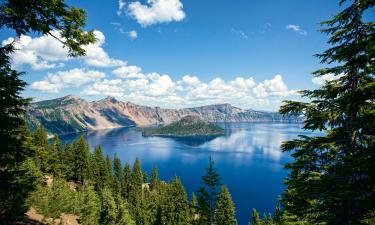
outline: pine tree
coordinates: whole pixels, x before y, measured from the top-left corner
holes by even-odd
[[[277,225],[284,225],[283,212],[282,212],[280,203],[278,200],[275,210],[274,219],[274,223]]]
[[[332,66],[318,70],[313,74],[317,77],[328,75],[334,75],[334,80],[326,82],[323,86],[316,90],[306,90],[301,92],[303,96],[309,98],[308,102],[287,101],[280,109],[281,114],[295,114],[303,113],[305,118],[304,129],[324,131],[324,135],[312,137],[302,136],[298,139],[283,143],[282,147],[283,151],[291,151],[295,161],[285,166],[290,172],[286,181],[287,189],[281,198],[287,212],[311,224],[325,223],[334,225],[339,224],[360,224],[362,219],[375,210],[375,163],[375,128],[374,124],[375,116],[375,106],[374,99],[375,93],[374,60],[375,54],[374,47],[375,25],[373,21],[366,22],[363,18],[364,13],[373,13],[375,1],[361,0],[347,1],[343,0],[339,3],[346,7],[331,20],[321,23],[324,27],[322,31],[330,36],[328,43],[333,46],[318,56],[323,64]]]
[[[219,225],[236,225],[237,221],[235,215],[235,207],[228,189],[226,186],[222,186],[221,189],[216,206],[215,214],[216,220],[216,224]]]
[[[150,185],[152,190],[154,189],[158,189],[157,188],[159,181],[158,170],[156,166],[154,164],[152,171],[151,179],[150,181]]]
[[[55,134],[52,141],[50,146],[49,146],[48,165],[48,172],[54,177],[61,177],[63,172],[63,161],[62,163],[63,158],[62,151],[61,142],[57,134]]]
[[[101,210],[99,223],[102,225],[115,224],[118,214],[116,203],[114,199],[110,188],[106,187],[101,191]]]
[[[93,154],[91,155],[90,166],[91,175],[95,188],[96,191],[99,191],[104,187],[106,180],[105,174],[106,176],[105,160],[103,156],[103,154],[101,146],[99,144],[99,146],[95,148]]]
[[[113,165],[114,179],[114,188],[117,194],[118,193],[119,193],[121,188],[121,186],[120,188],[122,182],[123,176],[123,172],[121,162],[117,155],[117,153],[115,153],[113,161]]]
[[[140,222],[142,211],[141,205],[142,201],[142,191],[143,177],[141,168],[140,163],[138,159],[136,159],[134,163],[131,175],[130,184],[130,188],[129,192],[128,201],[131,205],[131,211],[133,216],[138,224],[140,224]]]
[[[128,206],[125,202],[121,202],[118,207],[118,216],[116,221],[116,225],[137,225],[131,216],[129,211]]]
[[[262,221],[260,220],[259,215],[256,209],[254,208],[253,207],[252,212],[251,223],[250,221],[249,225],[262,225]]]
[[[190,219],[188,209],[188,203],[186,193],[179,179],[176,176],[168,187],[167,192],[163,197],[163,204],[160,205],[161,217],[161,224],[169,225],[180,224],[180,225],[189,224]]]
[[[219,192],[218,193],[218,188],[220,185],[220,177],[217,171],[218,170],[213,167],[213,162],[211,156],[209,159],[209,167],[204,170],[206,170],[206,174],[202,177],[202,182],[203,186],[198,190],[198,194],[199,212],[202,220],[207,220],[208,223],[212,225],[215,221],[214,222],[215,216],[214,218],[216,203]]]
[[[100,205],[101,205],[100,200],[98,196],[94,190],[93,186],[89,186],[84,189],[83,201],[82,208],[80,214],[80,223],[84,225],[97,225],[99,224],[100,212],[101,212]]]
[[[35,145],[36,153],[36,161],[39,166],[41,171],[43,172],[47,172],[48,168],[49,150],[47,135],[47,133],[43,127],[39,126],[36,131],[32,134],[32,140],[34,147]]]
[[[129,194],[130,190],[131,183],[131,170],[130,166],[126,161],[123,171],[123,176],[121,188],[121,193],[123,198],[128,199]]]
[[[73,173],[73,179],[79,183],[82,184],[89,178],[90,169],[89,164],[90,155],[88,143],[85,140],[83,136],[79,136],[81,137],[74,143],[74,152]]]
[[[105,161],[105,168],[104,172],[105,172],[104,176],[105,182],[104,180],[104,185],[107,187],[113,187],[114,179],[112,167],[112,163],[110,158],[109,155],[107,155]]]
[[[13,45],[7,45],[0,48],[0,138],[0,163],[1,167],[0,172],[0,213],[4,214],[6,217],[13,218],[21,217],[28,208],[26,204],[25,200],[29,193],[34,190],[37,177],[33,174],[35,166],[29,159],[35,156],[35,150],[30,143],[31,141],[29,137],[23,117],[29,99],[23,99],[20,94],[23,90],[26,84],[19,77],[23,74],[11,69],[9,56],[14,50]],[[0,19],[0,27],[4,26]],[[27,169],[34,168],[31,170]]]

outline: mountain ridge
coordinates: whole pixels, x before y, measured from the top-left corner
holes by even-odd
[[[107,97],[103,99],[89,102],[79,97],[73,95],[69,95],[64,97],[32,103],[27,109],[26,120],[32,129],[39,125],[43,125],[50,133],[56,133],[61,134],[79,132],[89,130],[107,129],[130,126],[139,126],[144,127],[163,124],[169,124],[189,115],[196,116],[207,122],[300,122],[302,118],[295,116],[283,116],[276,112],[266,112],[249,109],[245,110],[234,106],[228,103],[208,105],[203,106],[177,109],[169,109],[158,107],[145,106],[126,101],[121,101],[113,97]]]

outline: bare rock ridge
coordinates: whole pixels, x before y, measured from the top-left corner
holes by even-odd
[[[169,124],[189,115],[196,116],[207,122],[298,122],[302,120],[298,117],[283,116],[275,112],[266,112],[251,110],[245,110],[226,104],[209,105],[200,107],[177,109],[165,109],[158,107],[151,107],[139,105],[129,102],[120,101],[112,97],[108,97],[98,101],[89,102],[76,96],[69,95],[64,97],[45,101],[35,102],[28,108],[26,117],[27,121],[31,128],[42,124],[49,132],[63,134],[91,130],[115,128],[127,126],[143,126],[141,127],[163,124]]]

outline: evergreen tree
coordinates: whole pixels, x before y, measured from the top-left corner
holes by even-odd
[[[375,53],[374,49],[375,23],[370,21],[366,22],[363,18],[364,13],[373,13],[375,1],[361,0],[343,1],[339,3],[346,7],[331,20],[321,23],[325,27],[322,31],[330,36],[328,43],[333,46],[318,56],[323,64],[333,65],[313,72],[316,77],[328,75],[334,75],[334,80],[326,82],[323,86],[316,90],[306,90],[301,92],[303,96],[309,98],[310,102],[287,101],[280,109],[281,114],[296,114],[303,113],[305,118],[304,129],[315,131],[320,129],[325,134],[313,137],[303,136],[297,139],[283,143],[282,147],[283,151],[291,151],[295,161],[286,165],[290,172],[286,182],[287,188],[282,197],[282,201],[287,212],[310,224],[358,224],[375,210],[375,150],[375,128],[374,124],[375,116],[375,104],[374,100],[375,92],[374,62]]]
[[[55,134],[52,141],[50,146],[49,146],[48,165],[48,172],[52,174],[53,177],[61,177],[63,172],[63,167],[62,156],[63,158],[62,151],[61,142],[57,134]]]
[[[118,207],[118,217],[116,223],[116,225],[136,225],[135,221],[134,221],[129,212],[127,204],[125,202],[121,202]]]
[[[0,48],[0,138],[0,197],[0,213],[10,218],[16,218],[22,216],[28,207],[24,202],[29,193],[35,189],[36,176],[32,174],[33,170],[28,171],[28,168],[36,168],[32,166],[33,162],[27,159],[35,156],[35,152],[30,143],[29,135],[26,130],[26,126],[23,119],[25,108],[29,101],[28,99],[23,99],[20,94],[23,90],[26,84],[19,77],[23,74],[11,69],[10,64],[9,54],[14,51],[13,45],[7,45]],[[0,27],[4,26],[0,19]],[[2,13],[0,7],[0,18]]]
[[[253,207],[252,212],[251,223],[250,221],[249,225],[262,225],[262,221],[260,220],[259,215],[256,209],[254,208]]]
[[[74,155],[73,170],[74,176],[73,174],[73,179],[79,183],[82,184],[89,178],[89,174],[90,170],[89,163],[90,155],[89,148],[88,144],[83,137],[84,136],[80,136],[80,137],[74,144]]]
[[[100,191],[104,186],[106,181],[106,177],[105,158],[104,160],[102,149],[100,145],[99,146],[95,148],[93,153],[91,156],[91,164],[90,168],[92,180],[94,184],[95,188],[96,191]]]
[[[218,170],[213,167],[213,162],[211,156],[209,159],[209,167],[204,170],[206,170],[206,174],[202,177],[202,181],[203,187],[201,187],[198,191],[198,197],[199,209],[200,215],[202,220],[207,220],[208,223],[212,225],[215,221],[214,222],[215,216],[214,217],[215,212],[216,202],[218,197],[219,191],[218,193],[218,188],[220,185],[220,177],[217,171]]]
[[[129,194],[130,190],[131,183],[131,170],[130,166],[126,161],[123,171],[123,176],[121,188],[121,192],[122,196],[126,199],[128,199]]]
[[[47,133],[43,127],[39,126],[36,131],[32,134],[32,141],[36,151],[36,161],[39,166],[41,171],[43,172],[47,172],[48,171],[48,167],[49,151],[48,140]]]
[[[117,194],[118,193],[119,193],[121,188],[121,186],[120,188],[122,182],[123,176],[123,171],[120,159],[118,158],[117,153],[115,153],[113,161],[113,165],[114,181],[114,188]]]
[[[97,225],[99,224],[100,212],[101,212],[100,205],[101,205],[100,200],[98,196],[94,190],[93,186],[89,186],[84,189],[83,201],[82,208],[80,214],[80,223],[84,225]]]
[[[128,197],[128,201],[131,205],[131,210],[133,217],[136,221],[138,225],[140,222],[142,211],[141,205],[142,197],[142,190],[143,178],[140,163],[138,159],[139,158],[137,158],[134,163],[131,175],[130,184],[130,188]]]
[[[158,170],[156,166],[154,164],[152,171],[151,179],[150,181],[150,185],[152,190],[157,188],[159,181]]]
[[[114,199],[110,188],[106,187],[102,189],[101,194],[101,210],[99,223],[102,225],[115,224],[118,214],[116,203]]]
[[[226,186],[222,186],[221,189],[216,206],[215,214],[216,218],[216,224],[219,225],[236,225],[237,221],[235,215],[235,207],[228,189]]]
[[[163,203],[160,207],[161,215],[161,224],[170,225],[178,224],[182,225],[185,224],[189,224],[190,220],[188,210],[188,205],[186,193],[179,179],[176,176],[168,187],[167,192],[163,197]]]
[[[0,163],[1,167],[0,174],[0,213],[10,218],[14,218],[22,216],[27,209],[25,202],[28,193],[35,189],[35,176],[31,174],[30,168],[35,168],[29,158],[34,156],[35,151],[26,144],[27,140],[25,124],[23,118],[29,99],[25,99],[21,97],[20,93],[27,84],[19,79],[22,74],[10,68],[10,56],[15,50],[14,45],[16,41],[21,35],[33,32],[44,34],[51,34],[51,30],[59,30],[62,42],[67,48],[71,56],[80,56],[85,54],[84,49],[80,46],[95,42],[93,31],[83,32],[82,28],[85,24],[84,22],[86,18],[83,10],[67,6],[63,0],[51,1],[42,0],[40,1],[17,1],[3,0],[0,6],[0,28],[14,30],[17,36],[15,41],[0,47],[0,147]]]
[[[104,185],[107,187],[113,187],[114,180],[112,167],[112,163],[110,158],[109,155],[107,155],[105,161],[105,168],[104,172],[105,172],[104,176],[105,180]]]

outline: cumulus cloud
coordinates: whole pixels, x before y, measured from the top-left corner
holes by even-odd
[[[68,56],[67,48],[64,48],[63,44],[51,36],[47,35],[33,38],[26,35],[22,35],[18,40],[11,37],[1,42],[3,46],[14,41],[15,48],[17,49],[12,55],[12,67],[18,69],[22,68],[23,65],[29,65],[34,70],[41,70],[65,66],[63,62],[74,59]],[[102,46],[105,44],[105,37],[103,33],[96,30],[94,32],[97,42],[84,46],[86,52],[86,56],[80,57],[78,58],[83,60],[86,65],[98,67],[108,67],[125,65],[127,62],[120,60],[111,58],[105,51]],[[60,34],[56,30],[51,33],[59,38]]]
[[[80,87],[81,85],[89,83],[105,77],[104,73],[94,70],[80,69],[76,68],[71,70],[65,71],[59,71],[55,73],[48,73],[44,79],[40,81],[36,81],[31,84],[31,89],[38,90],[43,92],[52,93],[58,93],[62,88],[75,87]]]
[[[122,66],[112,71],[112,73],[116,75],[121,78],[142,78],[146,77],[141,73],[141,68],[137,66]]]
[[[290,24],[286,26],[286,29],[291,30],[301,35],[307,35],[307,31],[306,31],[302,29],[301,29],[299,25],[291,24]]]
[[[183,9],[183,3],[179,0],[148,0],[146,5],[138,1],[129,3],[126,10],[127,14],[134,18],[138,23],[145,27],[151,25],[159,23],[168,23],[174,21],[180,21],[184,19],[186,15]],[[120,4],[121,0],[119,3],[119,11],[123,11],[125,6]]]
[[[154,106],[170,107],[175,108],[197,106],[209,104],[228,103],[245,108],[250,108],[250,107],[276,110],[282,100],[289,96],[297,95],[296,90],[290,90],[284,82],[281,75],[276,75],[271,79],[258,83],[251,77],[238,77],[232,80],[227,81],[220,78],[215,78],[207,82],[201,81],[198,77],[191,75],[186,75],[178,80],[173,81],[169,75],[156,73],[142,74],[139,67],[128,67],[123,67],[116,72],[118,76],[126,79],[102,80],[96,80],[93,84],[86,87],[81,93],[85,95],[91,95],[112,96],[119,97],[124,100]],[[131,77],[127,75],[133,73],[139,74],[143,76]]]

